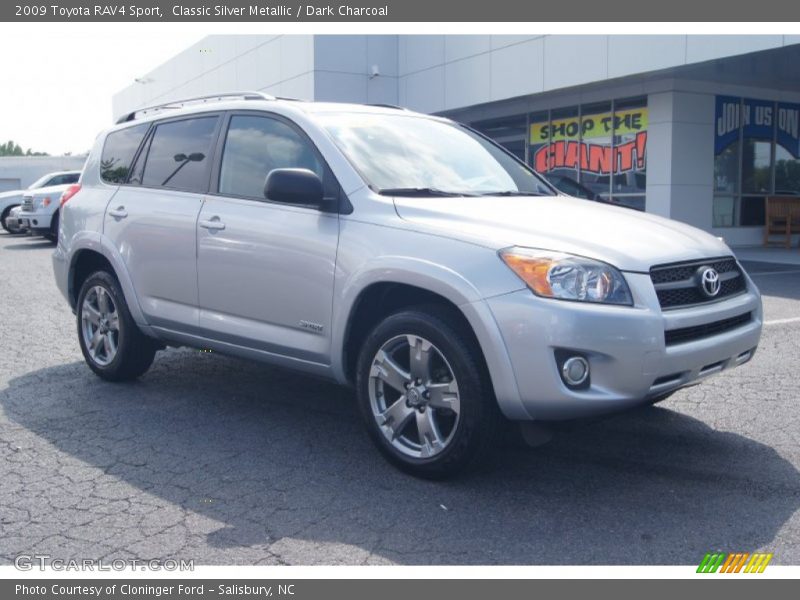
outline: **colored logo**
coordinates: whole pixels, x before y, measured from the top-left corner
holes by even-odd
[[[707,553],[699,565],[696,571],[698,573],[763,573],[773,556],[773,553]]]

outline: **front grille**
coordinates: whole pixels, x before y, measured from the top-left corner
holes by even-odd
[[[730,297],[744,292],[746,288],[744,276],[735,259],[731,257],[726,257],[651,267],[650,274],[662,309],[672,309],[707,303]],[[716,296],[710,297],[704,294],[697,280],[698,269],[705,266],[714,268],[720,276],[720,290]]]
[[[667,346],[694,341],[712,336],[735,329],[750,322],[752,318],[752,313],[748,312],[738,316],[691,327],[682,328],[665,331],[665,342]]]
[[[33,209],[33,198],[31,197],[24,197],[23,200],[22,206],[22,210],[26,212],[31,212]]]

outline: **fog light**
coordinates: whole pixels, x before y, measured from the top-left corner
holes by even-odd
[[[589,365],[587,360],[581,356],[572,356],[564,361],[561,368],[561,374],[565,382],[570,386],[579,386],[585,382],[589,375]]]

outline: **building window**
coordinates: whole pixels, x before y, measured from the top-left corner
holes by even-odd
[[[526,136],[527,122],[526,115],[516,115],[511,117],[506,117],[476,122],[472,124],[472,127],[495,141],[522,161],[526,161],[526,146],[525,142]]]
[[[714,195],[712,221],[714,227],[751,226],[763,226],[765,219],[765,198],[774,195],[800,196],[800,105],[786,103],[726,96],[716,96],[715,125]]]
[[[800,188],[800,157],[794,155],[779,143],[775,146],[775,195],[797,195]]]
[[[612,111],[610,102],[580,106],[581,118],[581,126],[580,131],[582,139],[581,151],[587,153],[587,159],[578,163],[579,171],[575,177],[584,187],[592,191],[598,198],[609,201],[612,191],[610,185],[611,159],[611,151],[613,140],[613,124],[611,120]]]
[[[646,98],[634,98],[543,111],[529,115],[528,161],[530,165],[563,192],[571,195],[623,205],[641,210],[645,208],[647,125],[648,116]]]

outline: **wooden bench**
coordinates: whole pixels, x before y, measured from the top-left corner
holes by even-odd
[[[783,243],[787,249],[791,247],[791,235],[800,233],[800,197],[781,196],[779,197],[768,197],[765,202],[764,247],[774,243]],[[770,239],[774,236],[783,236],[782,240],[775,242]]]

